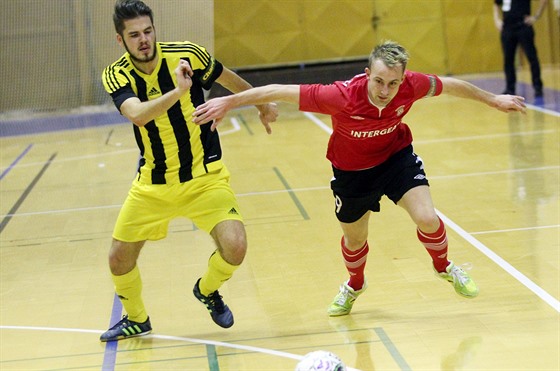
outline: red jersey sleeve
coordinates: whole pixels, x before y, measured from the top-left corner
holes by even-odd
[[[443,87],[442,83],[438,76],[431,74],[424,74],[412,71],[406,71],[406,79],[410,79],[408,81],[414,90],[414,100],[436,96],[441,94]]]
[[[344,109],[347,101],[344,93],[337,84],[324,85],[322,84],[305,84],[300,86],[300,97],[299,110],[309,112],[313,112],[333,115]]]

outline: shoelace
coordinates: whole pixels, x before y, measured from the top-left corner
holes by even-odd
[[[348,296],[355,300],[355,296],[351,293],[345,285],[341,285],[341,290],[336,301],[336,304],[343,306],[347,300]]]
[[[133,326],[132,325],[128,319],[128,315],[123,315],[122,319],[114,325],[111,329],[111,330],[116,329],[121,329],[129,327]]]
[[[463,285],[467,282],[469,278],[468,276],[460,267],[454,266],[449,274],[457,281],[461,284]]]
[[[220,296],[217,290],[209,295],[208,296],[209,301],[209,305],[214,309],[220,314],[224,312],[224,303],[221,294]]]

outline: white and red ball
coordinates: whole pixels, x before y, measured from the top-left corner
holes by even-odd
[[[297,365],[295,371],[346,371],[346,367],[342,360],[336,355],[334,353],[322,350],[317,350],[319,351],[314,351],[307,354],[304,357]]]

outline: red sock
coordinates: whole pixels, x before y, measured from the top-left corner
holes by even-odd
[[[417,229],[417,234],[418,238],[432,258],[434,267],[439,272],[444,272],[449,263],[447,259],[448,243],[445,226],[442,220],[438,217],[440,225],[437,231],[433,233],[427,233],[423,232],[419,229]]]
[[[360,290],[363,286],[365,278],[364,277],[364,272],[366,264],[367,259],[367,255],[369,251],[369,247],[367,241],[365,243],[361,248],[355,251],[352,251],[347,248],[344,243],[344,236],[341,240],[342,253],[345,265],[350,275],[350,277],[348,285],[355,290]]]

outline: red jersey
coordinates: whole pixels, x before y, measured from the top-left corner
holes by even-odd
[[[428,75],[411,71],[405,71],[405,78],[396,95],[386,107],[376,107],[369,99],[367,86],[368,82],[366,74],[360,74],[347,81],[338,81],[328,85],[316,84],[300,85],[300,101],[299,110],[327,114],[331,116],[333,129],[328,145],[327,156],[335,168],[348,171],[368,169],[384,162],[392,155],[412,143],[412,134],[410,129],[402,120],[414,102],[422,98],[440,95],[443,86],[441,81],[436,75]]]

